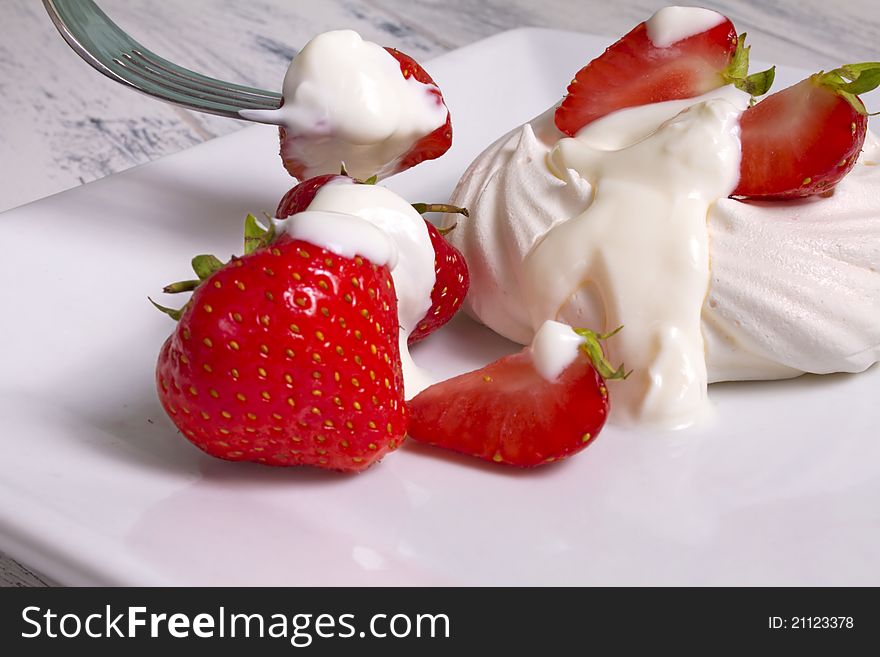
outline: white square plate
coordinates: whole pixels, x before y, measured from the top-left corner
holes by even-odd
[[[187,277],[189,257],[197,253],[229,254],[239,249],[242,221],[247,212],[271,211],[291,183],[280,165],[274,129],[256,126],[181,153],[2,214],[3,255],[0,261],[0,548],[63,584],[197,585],[458,584],[815,584],[880,584],[880,439],[880,370],[772,383],[715,385],[709,390],[718,418],[709,429],[661,433],[607,428],[592,447],[570,461],[530,472],[509,471],[410,443],[361,476],[220,462],[202,454],[179,436],[160,408],[152,385],[155,356],[173,325],[146,301],[166,282]],[[573,73],[611,42],[606,38],[532,29],[508,32],[443,56],[428,65],[453,110],[455,145],[448,155],[393,179],[388,185],[414,201],[443,201],[473,156],[505,131],[537,114],[559,98]],[[415,350],[416,361],[443,376],[471,369],[514,349],[512,345],[462,317]],[[803,71],[779,70],[777,89],[803,78]]]

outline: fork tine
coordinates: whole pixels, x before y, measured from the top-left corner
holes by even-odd
[[[195,81],[201,88],[213,90],[218,94],[231,98],[249,99],[254,102],[278,103],[278,93],[243,87],[232,87],[228,84],[211,78],[195,79],[189,75],[190,71],[176,66],[172,69],[163,63],[164,59],[149,51],[132,50],[130,57],[133,62],[137,62],[161,75],[172,78],[185,86],[192,87]]]
[[[276,107],[272,100],[266,97],[252,96],[245,97],[236,95],[229,90],[195,86],[191,81],[175,76],[166,74],[151,64],[143,60],[137,59],[127,53],[122,53],[120,58],[115,58],[114,62],[119,66],[124,68],[131,74],[137,75],[145,81],[182,96],[193,96],[199,99],[216,103],[234,105],[249,109],[272,109]]]
[[[148,95],[192,109],[234,118],[242,118],[238,112],[242,109],[277,109],[282,103],[280,94],[214,79],[180,67],[146,49],[126,34],[102,12],[92,0],[43,0],[45,7],[62,36],[77,54],[102,74]]]
[[[154,67],[173,75],[179,79],[187,81],[187,86],[194,88],[209,88],[217,90],[223,90],[229,93],[230,97],[252,97],[267,98],[276,103],[276,107],[280,105],[280,94],[211,78],[179,66],[145,48],[133,40],[130,40],[129,54],[140,58]]]

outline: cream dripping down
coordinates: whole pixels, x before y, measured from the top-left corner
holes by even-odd
[[[805,372],[859,372],[880,359],[880,151],[876,138],[869,133],[860,161],[831,196],[781,203],[731,200],[739,165],[738,115],[746,108],[747,96],[728,86],[699,98],[624,109],[588,126],[570,140],[553,125],[553,108],[496,141],[470,165],[455,190],[451,203],[468,207],[472,216],[449,236],[468,261],[472,282],[465,309],[499,334],[527,345],[546,319],[605,332],[623,324],[624,330],[606,345],[609,358],[635,371],[626,382],[615,382],[611,421],[679,426],[697,419],[707,406],[707,384],[714,381],[786,378]],[[649,36],[658,46],[715,25],[715,12],[678,8],[660,11],[649,23]]]

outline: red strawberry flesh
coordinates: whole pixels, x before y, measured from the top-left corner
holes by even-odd
[[[741,119],[742,158],[739,184],[732,195],[771,198],[787,198],[800,197],[828,191],[853,168],[863,145],[867,128],[867,118],[832,89],[819,83],[816,75],[793,86],[771,95],[744,112]]]
[[[649,39],[645,22],[641,23],[577,73],[555,115],[556,126],[565,134],[573,136],[584,126],[605,115],[623,108],[670,100],[695,97],[725,84],[723,73],[730,64],[736,49],[738,39],[733,25],[726,17],[721,23],[705,31],[664,47],[657,47]]]
[[[603,380],[583,352],[553,383],[545,380],[535,369],[529,348],[498,360],[477,371],[467,373],[430,387],[410,401],[410,420],[408,432],[413,439],[491,461],[522,467],[531,467],[565,458],[583,449],[595,438],[605,423],[609,407],[607,391]]]
[[[448,322],[458,311],[463,303],[469,288],[469,272],[463,256],[459,250],[449,243],[434,225],[426,221],[428,231],[435,253],[435,283],[431,293],[431,306],[425,316],[417,325],[408,338],[408,344],[412,345],[422,340]]]
[[[435,130],[419,139],[413,146],[399,161],[396,167],[397,172],[403,171],[427,160],[435,159],[441,156],[450,148],[452,141],[452,134],[451,115],[447,112],[446,122]],[[432,92],[436,98],[438,104],[444,104],[442,94],[432,78],[414,59],[402,52],[392,48],[385,48],[400,63],[401,73],[406,80],[411,77],[422,83],[435,86]]]

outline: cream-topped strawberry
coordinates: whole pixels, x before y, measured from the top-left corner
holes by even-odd
[[[435,279],[431,292],[431,305],[408,335],[408,343],[413,344],[423,339],[448,322],[460,308],[466,296],[469,285],[469,275],[466,263],[460,252],[448,242],[437,227],[425,219],[425,223],[434,252],[434,263]],[[283,218],[310,208],[320,190],[325,189],[325,194],[330,195],[334,193],[333,185],[366,184],[345,175],[329,174],[308,179],[291,188],[280,201],[276,213],[276,217]],[[455,212],[467,216],[467,210],[442,204],[417,203],[412,206],[421,214],[428,212]],[[339,209],[339,205],[325,200],[320,202],[321,207],[333,207]],[[375,193],[377,204],[385,192]]]
[[[283,106],[277,111],[249,111],[244,114],[248,119],[280,125],[281,155],[284,165],[291,175],[302,180],[313,176],[338,172],[343,163],[351,175],[364,180],[373,176],[383,178],[444,154],[451,144],[452,132],[450,116],[438,87],[420,65],[405,53],[364,40],[353,30],[339,30],[320,34],[307,43],[292,61],[283,84]]]
[[[755,95],[764,94],[772,81],[772,71],[748,78],[748,48],[744,47],[745,35],[738,36],[731,21],[717,12],[698,8],[668,7],[658,11],[650,20],[641,23],[578,72],[568,88],[566,96],[555,112],[555,125],[565,134],[573,136],[586,125],[612,112],[625,108],[672,100],[696,97],[727,84],[735,84]]]

